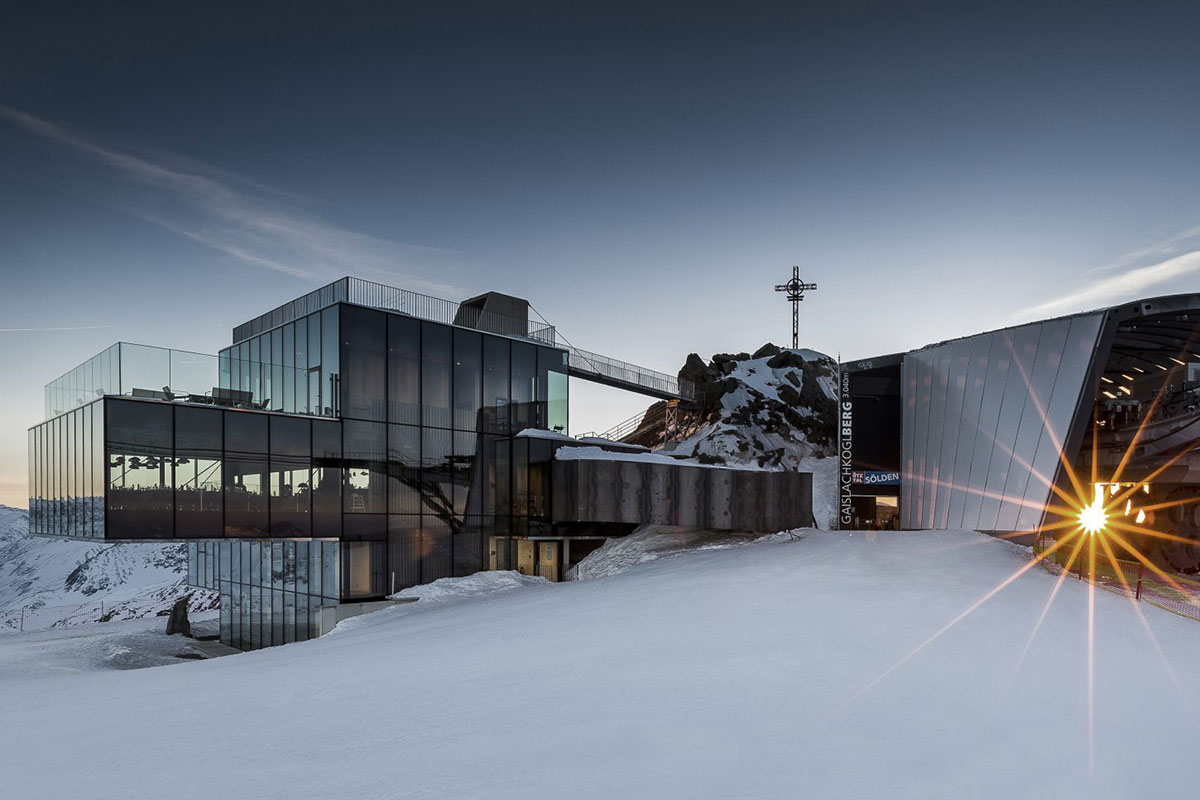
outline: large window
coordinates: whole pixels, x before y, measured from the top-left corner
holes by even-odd
[[[342,416],[347,418],[384,421],[385,417],[386,382],[386,315],[379,312],[346,305],[341,314],[342,345],[341,360]]]
[[[342,497],[342,457],[341,424],[314,420],[312,424],[312,450],[313,454],[312,491],[313,536],[338,536],[341,531]]]
[[[421,364],[420,322],[415,319],[388,314],[388,418],[392,423],[420,424]]]
[[[530,427],[540,427],[540,417],[537,412],[537,348],[533,345],[520,342],[513,342],[511,356],[511,421],[513,434]]]
[[[175,535],[180,538],[218,538],[222,535],[223,505],[222,474],[223,413],[219,410],[180,406],[175,409],[175,461],[176,515]]]
[[[345,419],[343,423],[344,468],[344,510],[348,513],[386,513],[386,499],[387,473],[386,468],[386,424]]]
[[[421,509],[420,491],[421,487],[421,429],[415,426],[405,425],[389,425],[388,436],[389,500],[389,512],[400,514],[412,514],[419,513]]]
[[[477,429],[477,416],[481,405],[482,389],[482,336],[476,332],[455,329],[453,333],[453,354],[454,358],[453,381],[453,427],[458,430],[473,431]]]
[[[169,538],[173,533],[172,406],[162,403],[109,400],[107,412],[108,490],[108,521],[111,534],[123,538]],[[60,426],[65,446],[67,433],[65,426]]]
[[[509,429],[508,408],[510,397],[510,341],[504,338],[486,335],[483,339],[483,392],[482,403],[483,411],[480,429],[494,433],[506,433]]]
[[[548,348],[538,347],[540,401],[545,403],[546,428],[566,434],[568,428],[568,380],[565,352]]]
[[[300,417],[272,416],[270,420],[270,512],[271,532],[274,537],[308,537],[311,533],[311,477],[310,420]]]
[[[422,424],[427,427],[451,428],[451,376],[452,340],[450,328],[430,323],[422,323]]]
[[[225,495],[225,535],[229,537],[263,537],[268,535],[268,513],[267,498],[268,476],[268,415],[233,411],[224,413],[226,455],[224,485]]]

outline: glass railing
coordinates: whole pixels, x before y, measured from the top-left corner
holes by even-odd
[[[123,396],[172,402],[187,402],[241,408],[332,416],[336,415],[337,374],[324,374],[319,368],[300,369],[233,358],[122,342],[112,346],[47,385],[44,392],[45,417],[49,419],[105,396]]]

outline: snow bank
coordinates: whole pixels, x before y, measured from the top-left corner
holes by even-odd
[[[588,555],[569,571],[568,578],[575,580],[587,580],[620,574],[635,566],[664,557],[693,551],[734,547],[756,542],[773,541],[782,538],[797,538],[798,533],[766,534],[749,534],[699,529],[687,529],[647,524],[639,527],[629,535],[610,539],[602,546]]]
[[[438,579],[430,583],[408,588],[396,593],[393,598],[418,598],[423,604],[445,602],[470,597],[496,594],[523,588],[552,585],[550,581],[540,576],[526,576],[514,571],[486,571],[463,577]]]

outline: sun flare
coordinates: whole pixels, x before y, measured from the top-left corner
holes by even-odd
[[[1079,523],[1082,530],[1091,535],[1098,533],[1106,527],[1108,520],[1108,515],[1103,496],[1104,492],[1103,485],[1097,484],[1095,488],[1095,496],[1092,503],[1081,508],[1078,514]]]

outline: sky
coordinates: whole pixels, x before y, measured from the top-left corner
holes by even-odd
[[[1200,10],[1187,4],[858,2],[788,3],[254,3],[16,3],[0,0],[0,495],[2,504],[25,506],[25,430],[42,419],[42,386],[117,340],[212,352],[229,343],[233,326],[346,274],[456,300],[493,289],[524,297],[578,347],[674,374],[689,353],[739,352],[790,339],[790,308],[773,290],[796,266],[817,287],[801,305],[801,345],[850,360],[1141,297],[1200,290],[1200,49],[1193,46]],[[571,430],[604,430],[646,406],[642,397],[573,380]]]

